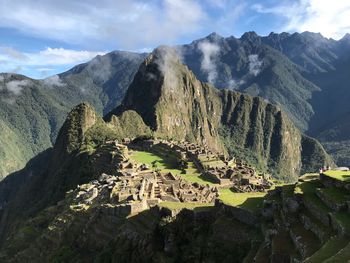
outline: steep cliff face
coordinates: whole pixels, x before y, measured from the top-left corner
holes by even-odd
[[[192,141],[207,146],[217,151],[226,151],[231,154],[248,160],[261,169],[268,170],[277,177],[286,180],[295,180],[300,172],[303,165],[308,171],[308,158],[302,158],[302,135],[280,108],[266,102],[261,98],[226,90],[219,91],[212,86],[198,81],[192,72],[180,62],[175,50],[166,47],[162,47],[155,50],[142,64],[121,105],[105,118],[113,119],[112,115],[119,116],[129,110],[134,110],[141,116],[145,124],[149,126],[157,137],[169,138]],[[326,162],[330,161],[322,148],[314,153],[324,157],[317,158]],[[317,143],[313,140],[310,144]]]
[[[155,136],[180,140],[187,140],[207,145],[216,150],[224,150],[218,136],[218,125],[220,121],[219,113],[221,110],[219,91],[203,84],[195,78],[192,72],[189,71],[187,67],[181,64],[175,50],[165,47],[161,47],[149,56],[141,66],[122,103],[123,104],[111,113],[118,115],[129,109],[134,110],[141,116],[144,121],[154,132]],[[111,114],[107,118],[111,118]]]
[[[249,96],[229,91],[222,91],[221,95],[223,106],[223,110],[221,118],[221,124],[224,129],[222,134],[225,138],[227,148],[231,154],[247,159],[245,148],[248,149],[254,154],[251,157],[254,164],[261,168],[269,167],[275,175],[280,175],[280,177],[287,180],[295,177],[296,174],[300,172],[301,162],[301,135],[298,129],[293,125],[284,112],[271,104],[266,103],[262,98]]]

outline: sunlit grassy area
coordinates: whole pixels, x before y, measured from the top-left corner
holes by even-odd
[[[163,172],[170,172],[174,174],[180,174],[182,170],[178,169],[177,165],[173,160],[167,159],[152,153],[144,151],[133,151],[131,155],[131,158],[136,162],[140,164],[146,164],[151,168],[155,169],[159,169]]]
[[[350,182],[350,171],[339,171],[332,170],[324,172],[325,175],[336,179],[342,181],[346,182]]]
[[[319,179],[319,173],[306,173],[299,177],[299,180],[304,181],[308,181],[312,180]]]
[[[134,161],[140,164],[147,164],[151,168],[155,169],[159,169],[163,172],[170,172],[176,175],[180,176],[187,181],[193,183],[197,182],[197,183],[205,185],[207,184],[214,185],[209,179],[201,175],[195,166],[193,162],[188,162],[188,168],[186,169],[186,173],[182,173],[182,171],[177,167],[177,163],[172,159],[157,155],[156,154],[144,151],[133,151],[131,157]]]
[[[159,202],[159,206],[164,207],[171,209],[180,209],[185,208],[189,209],[202,208],[209,208],[214,206],[214,204],[210,203],[191,203],[173,202],[161,202],[160,204]]]
[[[261,207],[263,201],[266,194],[265,192],[241,193],[236,193],[227,188],[222,188],[224,189],[219,189],[220,197],[219,197],[224,203],[228,205],[241,207],[249,210],[253,210],[253,211]]]
[[[188,165],[188,167],[185,174],[178,174],[184,179],[192,183],[197,183],[205,185],[207,184],[210,185],[216,185],[212,182],[211,182],[209,178],[206,178],[200,174],[193,162],[189,162]]]

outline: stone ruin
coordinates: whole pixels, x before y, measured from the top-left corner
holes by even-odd
[[[261,173],[257,173],[254,168],[246,164],[243,160],[234,158],[226,158],[225,156],[211,150],[206,146],[200,146],[196,144],[184,141],[179,142],[175,141],[157,140],[146,140],[137,143],[137,145],[131,145],[131,147],[135,147],[139,149],[146,149],[152,151],[158,151],[169,152],[179,160],[182,160],[186,162],[192,161],[200,172],[210,179],[214,183],[227,187],[232,187],[233,190],[239,192],[265,191],[271,188],[272,184],[268,175]]]
[[[115,157],[118,156],[119,163],[115,165],[116,175],[109,175],[104,173],[96,180],[78,187],[74,194],[75,203],[82,206],[84,205],[91,206],[91,205],[108,203],[115,206],[115,209],[124,214],[135,214],[151,207],[163,201],[178,202],[188,202],[213,203],[218,196],[218,189],[215,187],[205,186],[194,183],[190,183],[171,173],[163,173],[152,170],[145,164],[134,164],[128,157],[125,145],[121,145],[115,142],[108,142],[109,148]]]
[[[208,177],[214,182],[224,187],[228,187],[237,192],[263,191],[270,188],[271,184],[268,178],[262,174],[257,174],[255,170],[241,160],[228,159],[224,156],[210,150],[206,147],[187,142],[180,142],[161,140],[142,140],[134,143],[129,139],[120,144],[116,141],[110,141],[98,150],[95,162],[104,164],[105,172],[98,179],[84,185],[79,186],[74,195],[75,202],[79,205],[110,204],[114,207],[115,213],[132,214],[140,212],[165,201],[172,202],[186,202],[213,203],[219,195],[217,187],[195,183],[191,183],[174,174],[161,172],[150,169],[147,165],[133,163],[129,157],[129,148],[153,152],[175,157],[178,161],[193,162],[199,172]]]

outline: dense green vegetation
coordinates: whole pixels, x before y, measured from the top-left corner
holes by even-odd
[[[9,173],[21,169],[33,157],[53,145],[68,112],[79,103],[86,101],[92,105],[101,116],[118,105],[145,55],[133,53],[116,51],[103,56],[97,57],[88,63],[77,66],[65,73],[45,80],[34,80],[17,74],[0,74],[0,94],[1,98],[0,109],[0,126],[2,133],[0,139],[0,180]],[[7,90],[7,85],[11,83],[17,85],[20,91],[17,95]]]

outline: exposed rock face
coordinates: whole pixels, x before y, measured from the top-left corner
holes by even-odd
[[[207,84],[201,83],[187,67],[181,64],[174,50],[166,47],[162,47],[155,50],[144,62],[140,67],[121,105],[108,115],[106,119],[113,119],[113,115],[120,116],[128,110],[134,110],[141,116],[145,124],[149,126],[157,137],[170,138],[177,140],[188,140],[202,145],[206,145],[215,150],[222,151],[228,151],[233,154],[237,154],[240,150],[249,152],[257,165],[263,169],[269,168],[271,172],[288,180],[295,179],[303,165],[304,170],[309,170],[308,158],[302,158],[302,135],[285,114],[277,107],[265,102],[263,99],[227,90],[220,91]],[[325,162],[331,162],[321,146],[316,154]],[[308,143],[314,145],[315,140]],[[224,144],[220,137],[224,137]]]
[[[179,140],[186,139],[202,144],[206,144],[212,148],[218,150],[223,149],[218,136],[218,129],[220,118],[219,114],[221,110],[220,101],[218,95],[218,91],[198,81],[193,74],[188,68],[180,63],[175,51],[169,48],[163,47],[158,49],[147,58],[141,66],[122,103],[123,104],[114,111],[117,116],[127,110],[134,110],[139,113],[146,124],[154,131],[156,136],[172,138]]]

